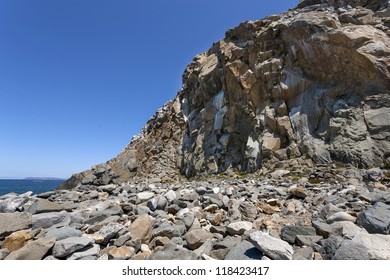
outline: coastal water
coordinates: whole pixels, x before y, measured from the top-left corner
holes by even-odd
[[[37,194],[53,190],[59,186],[65,180],[35,180],[15,179],[0,179],[0,196],[8,193],[13,192],[20,194],[31,190],[34,194]]]

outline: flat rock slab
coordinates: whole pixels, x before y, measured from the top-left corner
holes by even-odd
[[[60,258],[65,257],[79,250],[84,248],[89,245],[91,245],[94,241],[94,240],[90,238],[80,237],[70,237],[56,242],[53,248],[53,249],[52,253],[54,257]]]
[[[250,234],[249,241],[258,249],[265,255],[272,259],[277,260],[291,260],[294,252],[292,246],[285,241],[273,237],[266,233],[259,231]]]
[[[82,234],[82,232],[72,227],[67,227],[69,226],[66,227],[49,229],[45,236],[48,237],[55,237],[57,241],[71,237],[80,237]]]
[[[86,257],[92,257],[90,256],[97,257],[99,256],[100,248],[101,247],[97,244],[94,244],[92,245],[86,246],[86,247],[74,253],[67,257],[67,260],[77,260],[82,259]]]
[[[316,232],[314,228],[313,227],[299,226],[286,226],[282,228],[281,233],[281,238],[291,244],[294,244],[296,239],[296,236],[299,235],[307,235],[312,236],[316,235]]]
[[[44,258],[44,257],[53,246],[55,243],[55,238],[49,237],[51,238],[45,238],[39,239],[35,241],[30,242],[21,248],[15,251],[10,253],[5,259],[6,260],[40,260]]]
[[[148,258],[150,260],[197,260],[198,258],[197,254],[189,250],[182,248],[174,248],[168,247],[161,251],[158,251],[151,254]]]
[[[30,206],[26,211],[32,214],[36,214],[52,212],[59,212],[63,210],[65,210],[63,206],[55,202],[50,201],[45,199],[39,199]]]
[[[370,233],[389,234],[390,232],[390,205],[385,204],[381,202],[377,202],[373,207],[365,211],[358,216],[357,223],[364,228]]]
[[[3,238],[16,231],[27,229],[31,226],[32,222],[32,215],[28,213],[0,213],[0,238]]]
[[[71,220],[69,215],[66,211],[62,211],[60,212],[53,212],[38,214],[32,215],[32,227],[33,229],[44,228],[49,228],[53,226],[59,227],[69,225],[69,224]]]

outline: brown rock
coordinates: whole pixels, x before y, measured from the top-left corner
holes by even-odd
[[[272,206],[267,203],[259,202],[258,202],[255,204],[259,207],[260,211],[269,215],[271,215],[276,212],[280,212],[280,211],[279,207],[275,206]]]
[[[290,196],[291,195],[295,197],[304,199],[305,198],[310,195],[309,191],[305,188],[301,186],[299,186],[289,189]]]
[[[115,247],[111,248],[108,252],[109,257],[118,260],[125,260],[130,259],[133,255],[135,251],[135,249],[131,247],[126,246],[122,246],[120,247]]]
[[[56,240],[53,236],[48,238],[44,238],[29,242],[26,245],[19,249],[10,253],[5,259],[6,260],[41,260],[48,252],[54,245]]]
[[[16,231],[27,229],[31,226],[32,222],[32,218],[31,214],[27,213],[20,213],[17,212],[13,213],[0,213],[0,238],[3,238]]]
[[[33,238],[32,232],[29,230],[23,230],[21,231],[15,232],[10,235],[6,238],[2,244],[1,248],[3,249],[5,248],[9,250],[11,252],[15,251],[23,247],[26,243],[27,242]]]
[[[213,234],[202,229],[198,229],[188,232],[185,236],[185,238],[187,242],[188,246],[191,250],[194,250],[198,248],[205,242],[208,240],[213,238],[214,236]]]
[[[151,237],[152,233],[151,231],[152,227],[152,221],[150,216],[146,214],[140,216],[130,225],[129,230],[132,236],[132,239],[139,239],[143,241],[144,243],[148,243]]]

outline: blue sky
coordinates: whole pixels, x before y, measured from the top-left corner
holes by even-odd
[[[194,1],[172,0],[33,0],[0,0],[0,177],[50,176],[67,178],[72,174],[89,168],[95,164],[106,161],[115,156],[127,145],[133,135],[138,133],[151,115],[166,102],[174,97],[181,86],[181,76],[186,66],[196,54],[206,51],[215,42],[223,38],[225,31],[246,20],[254,20],[295,7],[299,1],[285,0],[272,1],[258,0],[200,0]]]

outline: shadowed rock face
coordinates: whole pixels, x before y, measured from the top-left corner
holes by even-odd
[[[143,129],[117,157],[90,170],[75,175],[60,188],[71,188],[79,184],[105,185],[139,178],[160,181],[174,180],[181,174],[189,177],[199,174],[208,174],[222,172],[230,168],[247,172],[257,171],[266,161],[277,159],[282,160],[304,156],[318,163],[328,163],[334,161],[348,162],[360,167],[382,167],[390,162],[390,30],[390,14],[388,1],[330,1],[309,0],[300,2],[297,9],[278,15],[273,15],[261,20],[244,22],[235,28],[227,31],[224,39],[216,43],[206,52],[196,56],[184,71],[182,88],[174,99],[166,104],[151,118]]]

